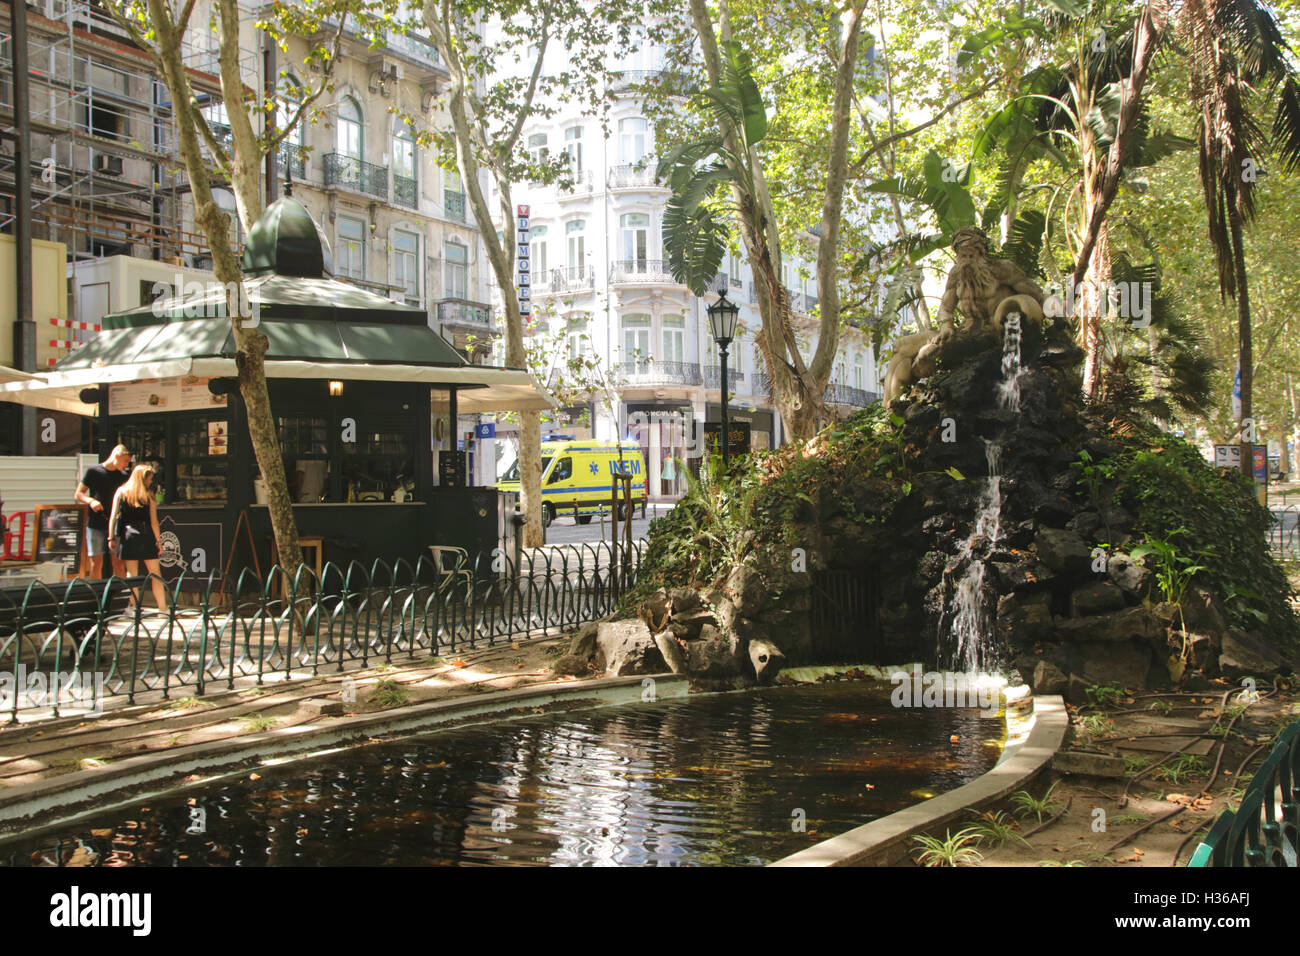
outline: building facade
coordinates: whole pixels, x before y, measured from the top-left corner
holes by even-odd
[[[772,403],[770,378],[754,337],[761,326],[753,274],[742,256],[729,255],[705,298],[694,295],[671,275],[663,245],[662,221],[669,190],[656,182],[655,117],[645,94],[646,85],[665,78],[654,50],[638,50],[627,57],[611,88],[612,104],[604,120],[567,108],[525,127],[522,141],[533,156],[566,154],[573,186],[517,183],[511,189],[517,205],[528,207],[533,334],[549,337],[553,384],[570,356],[587,355],[607,371],[606,389],[570,410],[570,421],[559,421],[554,430],[567,433],[588,421],[593,438],[637,437],[647,449],[651,499],[672,500],[687,490],[683,464],[700,455],[703,423],[721,421],[721,359],[709,331],[707,308],[721,291],[740,307],[740,328],[729,349],[728,372],[730,419],[750,424],[752,449],[775,447],[785,440],[781,420]],[[879,399],[876,359],[864,334],[852,326],[841,335],[839,356],[826,398],[841,415]],[[800,339],[809,356],[816,344],[817,291],[814,263],[790,256],[784,268]]]

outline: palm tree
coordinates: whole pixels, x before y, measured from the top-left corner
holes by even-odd
[[[1258,0],[1187,0],[1178,21],[1178,31],[1188,55],[1190,96],[1198,112],[1199,170],[1206,205],[1209,233],[1217,259],[1221,297],[1235,296],[1237,306],[1241,392],[1242,470],[1249,475],[1253,469],[1252,385],[1253,377],[1252,330],[1242,229],[1254,216],[1254,184],[1264,156],[1272,150],[1289,172],[1300,166],[1300,88],[1292,62],[1293,52],[1282,36],[1272,10]],[[1270,132],[1265,132],[1256,113],[1267,99],[1277,103]]]

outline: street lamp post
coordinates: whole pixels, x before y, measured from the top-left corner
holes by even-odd
[[[721,365],[721,438],[724,469],[729,463],[729,414],[728,349],[735,336],[739,310],[737,306],[726,298],[725,292],[719,291],[719,300],[707,308],[711,333],[719,348]]]

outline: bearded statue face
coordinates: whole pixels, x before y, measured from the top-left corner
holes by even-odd
[[[975,227],[966,227],[959,230],[954,234],[952,246],[958,257],[962,259],[969,259],[979,256],[987,256],[988,240],[983,231]]]

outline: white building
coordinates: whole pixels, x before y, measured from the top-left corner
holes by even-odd
[[[697,297],[672,277],[666,261],[661,225],[669,190],[655,183],[655,117],[648,114],[643,84],[661,76],[658,57],[638,50],[625,59],[611,92],[616,95],[605,124],[571,106],[525,127],[522,142],[531,153],[568,153],[574,188],[523,182],[511,188],[515,204],[530,207],[531,297],[536,332],[546,332],[570,354],[585,352],[606,368],[613,402],[594,394],[583,415],[551,430],[582,435],[581,423],[589,421],[593,438],[635,435],[647,446],[651,499],[673,499],[687,488],[680,464],[700,442],[697,423],[721,421],[721,359],[709,331],[706,309],[716,296]],[[740,330],[728,353],[731,420],[750,423],[752,449],[775,447],[786,439],[780,417],[773,409],[767,370],[754,338],[761,324],[752,273],[742,258],[727,256],[723,272],[710,284],[740,306]],[[851,327],[844,332],[828,399],[844,415],[879,398],[876,358],[863,332]],[[808,357],[815,346],[816,280],[812,265],[787,258],[784,280],[792,295]]]

